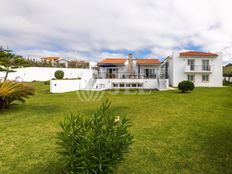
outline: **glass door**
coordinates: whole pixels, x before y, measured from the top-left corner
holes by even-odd
[[[188,59],[188,65],[190,66],[190,70],[193,71],[195,70],[195,60],[191,59]]]
[[[205,71],[209,71],[210,70],[209,65],[209,60],[202,60],[202,70]]]

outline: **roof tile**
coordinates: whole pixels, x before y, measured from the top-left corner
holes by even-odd
[[[192,51],[188,51],[186,52],[180,52],[180,56],[188,56],[186,57],[190,56],[203,57],[215,57],[219,55],[215,53],[205,52],[200,52]]]
[[[125,63],[127,59],[123,58],[107,58],[103,59],[103,60],[98,63],[100,64],[124,64]]]
[[[157,59],[137,59],[137,64],[144,65],[151,65],[160,64],[160,61]]]

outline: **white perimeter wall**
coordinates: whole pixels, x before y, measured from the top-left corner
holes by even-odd
[[[61,93],[65,92],[76,91],[80,89],[81,84],[81,80],[51,80],[50,83],[50,92],[53,93]]]
[[[60,70],[64,71],[64,78],[83,78],[86,76],[90,77],[89,76],[89,74],[92,73],[90,69],[86,69],[70,68],[56,68],[38,67],[29,67],[25,68],[13,69],[18,72],[13,72],[9,73],[8,78],[10,80],[15,80],[17,76],[23,79],[23,81],[29,82],[32,81],[44,81],[51,80],[52,78],[56,78],[54,76],[55,71]],[[5,76],[5,72],[0,72],[0,78],[2,78]]]

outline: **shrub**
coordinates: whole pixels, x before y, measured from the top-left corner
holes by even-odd
[[[43,83],[46,85],[50,85],[50,80],[46,81]]]
[[[110,109],[110,102],[106,101],[101,106],[91,117],[83,117],[72,115],[69,117],[67,117],[61,125],[62,131],[58,133],[58,144],[60,145],[60,149],[59,153],[63,155],[64,160],[66,163],[66,167],[65,169],[66,173],[73,174],[81,173],[85,174],[89,173],[104,174],[108,174],[112,173],[116,169],[118,165],[123,159],[124,154],[128,153],[129,146],[132,142],[133,137],[128,131],[128,129],[131,125],[129,120],[125,116],[120,117],[115,115]]]
[[[0,83],[0,110],[8,108],[11,103],[16,100],[20,101],[20,102],[24,103],[26,98],[28,98],[29,95],[34,95],[34,88],[23,83],[9,81],[5,81]]]
[[[193,82],[191,81],[183,81],[178,84],[178,89],[181,90],[182,93],[186,93],[185,92],[194,90],[195,87]]]
[[[223,84],[224,86],[228,86],[232,85],[232,82],[231,82],[224,80],[223,79]]]
[[[64,76],[64,72],[61,70],[57,70],[54,75],[56,79],[63,79]]]

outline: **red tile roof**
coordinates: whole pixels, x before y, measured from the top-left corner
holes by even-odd
[[[137,59],[137,64],[144,65],[151,65],[160,64],[160,61],[157,59]]]
[[[123,64],[128,60],[124,58],[106,58],[104,59],[103,60],[98,63],[100,64]]]
[[[59,60],[61,58],[57,57],[44,57],[40,59],[47,60]]]
[[[180,56],[188,56],[186,57],[190,56],[205,57],[214,57],[218,56],[218,54],[207,52],[200,52],[192,51],[188,51],[186,52],[180,52]]]

